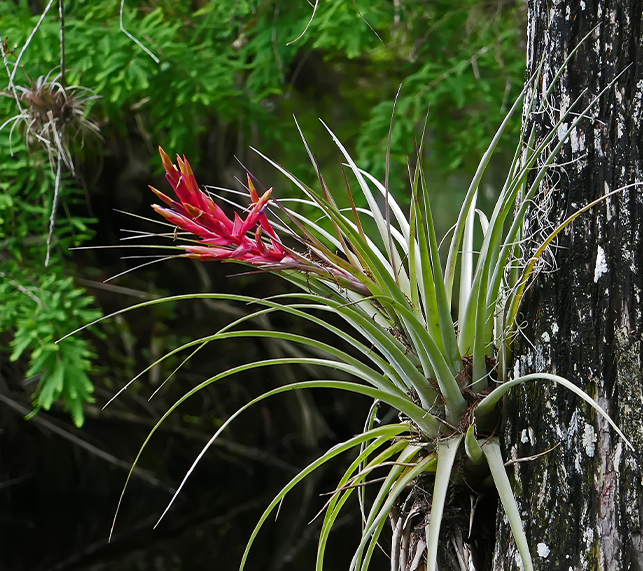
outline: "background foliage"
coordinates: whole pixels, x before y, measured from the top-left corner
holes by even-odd
[[[407,157],[413,156],[416,135],[430,109],[426,162],[438,201],[454,214],[465,188],[457,188],[460,171],[473,167],[524,81],[523,4],[510,0],[465,0],[456,4],[446,0],[321,0],[314,18],[308,1],[269,0],[126,0],[122,25],[148,49],[154,59],[119,28],[119,0],[67,0],[65,6],[66,85],[84,87],[100,97],[87,108],[87,116],[101,128],[102,140],[90,136],[70,142],[77,174],[63,173],[51,265],[44,267],[49,217],[53,201],[55,168],[40,146],[26,147],[19,127],[9,136],[12,123],[0,131],[0,302],[1,390],[17,402],[32,400],[35,408],[65,407],[79,427],[93,399],[102,404],[135,373],[177,339],[211,331],[213,321],[226,321],[231,309],[220,306],[198,310],[162,309],[54,344],[56,339],[98,316],[131,302],[169,292],[224,291],[269,295],[284,286],[247,276],[225,281],[226,268],[199,268],[184,260],[155,264],[106,285],[102,281],[146,261],[121,260],[113,250],[69,252],[69,247],[117,244],[120,228],[150,230],[146,222],[119,214],[118,210],[149,217],[152,197],[145,185],[160,185],[156,146],[188,155],[201,182],[232,187],[244,173],[235,156],[267,182],[274,174],[247,149],[252,145],[282,163],[301,178],[313,175],[290,115],[295,113],[321,163],[338,163],[337,152],[322,139],[321,116],[348,147],[360,166],[381,179],[394,98],[402,84],[391,139],[391,186],[402,204],[408,196]],[[60,72],[60,23],[55,3],[25,52],[14,83],[29,88],[37,78]],[[47,2],[21,0],[0,3],[0,35],[10,70]],[[287,405],[307,446],[330,434],[324,415],[330,404],[297,401]],[[236,384],[215,395],[219,404],[186,411],[181,419],[191,427],[206,430],[226,416],[228,405],[246,389]],[[152,417],[158,410],[145,399],[177,363],[167,362],[167,370],[153,370],[139,382],[121,412]],[[284,350],[278,347],[246,345],[231,348],[230,353],[202,360],[201,367],[226,367],[238,352]],[[0,124],[11,119],[18,111],[6,79],[0,81]],[[176,380],[193,384],[203,377],[198,364]],[[519,123],[518,117],[506,135],[510,148]],[[331,406],[341,417],[342,402]]]

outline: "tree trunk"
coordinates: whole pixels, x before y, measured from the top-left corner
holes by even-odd
[[[634,186],[619,192],[576,220],[572,227],[563,232],[551,256],[556,271],[539,274],[522,307],[523,335],[517,345],[514,373],[549,372],[564,376],[592,395],[633,443],[637,451],[631,452],[605,421],[569,392],[543,380],[515,390],[506,403],[504,435],[507,459],[525,458],[558,447],[534,460],[513,464],[513,477],[536,570],[643,570],[643,493],[641,463],[643,448],[642,302],[643,262],[643,186]],[[542,78],[534,87],[540,101],[570,52],[589,34],[562,74],[551,95],[549,112],[523,120],[536,122],[538,140],[580,96],[574,111],[581,111],[595,95],[614,81],[592,110],[590,117],[575,129],[557,160],[559,166],[542,186],[530,219],[531,230],[556,224],[591,201],[623,186],[643,182],[643,67],[642,2],[638,0],[574,0],[554,1],[528,0],[528,77],[544,58]],[[522,569],[509,527],[499,510],[494,570]]]

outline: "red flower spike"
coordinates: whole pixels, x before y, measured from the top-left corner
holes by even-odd
[[[255,233],[255,244],[257,248],[262,255],[265,255],[268,251],[265,244],[262,239],[262,228],[260,227],[259,226]]]
[[[153,209],[167,219],[171,223],[186,231],[190,232],[204,238],[216,238],[216,235],[197,223],[196,223],[189,218],[171,210],[156,205],[152,205]]]
[[[258,194],[251,179],[249,173],[247,176],[249,192],[250,193],[251,203],[254,205],[263,200],[266,194],[273,192],[270,188],[260,199]],[[265,229],[268,234],[276,238],[276,234],[269,221],[266,215],[262,213],[258,220],[259,224]]]
[[[267,217],[265,213],[260,216],[259,221],[260,226],[273,238],[277,238],[277,235],[267,218]]]
[[[190,165],[186,157],[177,156],[178,170],[172,163],[168,155],[160,148],[159,149],[167,179],[180,200],[180,204],[151,186],[152,191],[170,208],[153,205],[154,210],[176,226],[199,237],[203,246],[184,246],[188,257],[203,260],[233,260],[258,265],[286,265],[301,264],[303,260],[297,261],[281,247],[276,234],[266,216],[265,212],[271,197],[272,189],[268,190],[260,198],[249,176],[248,182],[251,206],[245,221],[237,212],[232,221],[208,194],[199,188]],[[263,231],[269,234],[269,243],[263,240]],[[247,234],[254,230],[254,239]]]
[[[169,157],[159,145],[159,151],[166,174],[169,180],[175,184],[178,183],[179,177],[179,173]]]
[[[248,185],[251,201],[254,205],[259,199],[258,194],[255,188],[251,178],[249,174],[247,174],[247,177]]]
[[[245,235],[249,229],[256,226],[262,216],[263,216],[272,192],[271,188],[254,204],[245,222],[241,226],[238,232],[241,235]],[[236,225],[236,218],[235,223]]]
[[[159,198],[167,205],[174,208],[178,207],[182,207],[178,203],[170,198],[166,195],[150,185],[148,185],[149,187],[157,196]]]
[[[204,212],[188,203],[189,204],[185,204],[185,207],[190,217],[196,220],[197,219],[204,215]]]
[[[212,219],[217,221],[225,227],[229,232],[232,230],[233,224],[228,218],[225,214],[223,210],[215,203],[209,195],[202,193],[202,197],[204,198],[206,209],[205,207],[205,211]]]
[[[271,238],[271,242],[273,246],[275,252],[279,255],[287,255],[287,253],[281,245],[277,240]]]

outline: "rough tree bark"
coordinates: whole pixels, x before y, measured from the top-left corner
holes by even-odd
[[[557,270],[539,275],[523,306],[524,336],[517,349],[515,373],[547,371],[567,377],[597,399],[636,446],[636,452],[629,451],[615,433],[576,397],[543,381],[516,390],[506,404],[505,444],[508,458],[529,457],[559,444],[545,456],[513,466],[515,487],[537,570],[643,570],[643,493],[641,463],[643,451],[643,376],[642,372],[643,186],[627,188],[575,221],[562,237],[553,253]],[[643,67],[642,2],[638,0],[528,0],[528,77],[544,58],[543,79],[533,88],[540,99],[570,52],[590,32],[553,91],[549,112],[524,120],[536,122],[540,137],[579,96],[578,111],[621,74],[593,110],[590,118],[572,134],[557,162],[559,166],[542,188],[531,217],[531,224],[558,223],[582,206],[612,190],[643,180]],[[499,511],[494,570],[522,569],[508,526]]]

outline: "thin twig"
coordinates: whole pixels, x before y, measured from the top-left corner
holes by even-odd
[[[120,13],[120,28],[122,32],[126,35],[153,59],[158,65],[160,62],[159,58],[155,55],[139,40],[129,32],[125,28],[123,22],[123,17],[125,0],[121,0]]]
[[[366,24],[373,33],[378,39],[383,46],[385,44],[384,43],[382,39],[378,33],[373,27],[365,18],[362,14],[357,4],[356,0],[353,0],[353,4],[357,11],[359,16]]]
[[[93,280],[83,278],[79,278],[74,281],[80,285],[88,287],[107,291],[112,293],[126,295],[143,299],[157,299],[159,296],[140,290],[111,284],[106,284]]]
[[[557,444],[550,448],[544,451],[539,453],[532,456],[518,458],[505,462],[505,467],[521,462],[532,461],[552,451],[560,446],[561,442],[558,442]]]
[[[286,44],[288,46],[300,40],[306,33],[314,18],[319,4],[319,0],[315,0],[315,3],[313,7],[313,11],[311,16],[305,28],[298,37],[291,41]]]
[[[415,99],[418,99],[424,95],[428,91],[445,79],[453,74],[458,72],[460,64],[456,64],[448,70],[444,72],[439,76],[431,82],[425,86],[422,90],[415,95]],[[489,46],[485,46],[480,49],[467,60],[466,64],[472,65],[472,62],[480,56],[484,54],[489,51]]]
[[[21,476],[0,482],[0,490],[8,488],[19,484],[31,478],[33,476],[30,474],[23,474]]]
[[[13,89],[15,75],[20,63],[20,61],[24,53],[30,44],[33,38],[37,32],[52,5],[55,0],[50,0],[42,14],[38,22],[32,31],[26,42],[22,48],[19,54],[9,80],[9,87]]]
[[[17,289],[22,293],[37,303],[38,307],[43,306],[48,310],[47,304],[44,302],[22,285],[17,281],[17,280],[13,279],[11,280]],[[0,272],[0,277],[7,277],[7,274],[4,272]]]
[[[60,191],[62,164],[62,158],[59,152],[58,154],[57,161],[57,168],[55,182],[54,194],[52,206],[49,223],[49,231],[47,239],[46,252],[45,267],[48,267],[50,259],[50,254],[55,222],[56,214]]]

